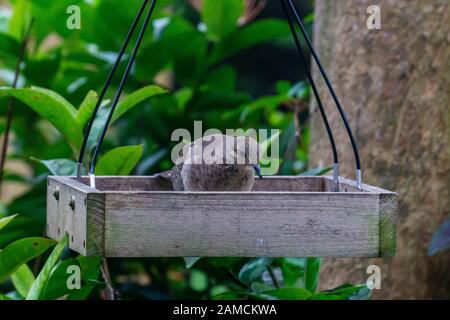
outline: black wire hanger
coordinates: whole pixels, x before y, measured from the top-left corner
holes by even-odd
[[[296,20],[305,41],[310,50],[313,57],[316,62],[337,107],[343,121],[351,142],[356,162],[356,179],[358,189],[362,190],[362,180],[360,159],[357,145],[343,108],[323,67],[317,54],[314,49],[296,8],[291,0],[280,0],[294,40],[316,100],[325,126],[332,150],[334,163],[333,164],[333,174],[335,186],[335,191],[339,191],[339,161],[334,138],[316,85],[309,69],[307,60],[296,32],[294,22],[289,12],[290,9]],[[152,0],[131,56],[126,69],[116,93],[106,121],[93,155],[89,172],[91,187],[95,188],[95,169],[100,150],[113,115],[118,103],[129,75],[138,51],[156,5],[157,0]],[[77,165],[77,179],[81,178],[82,169],[88,141],[92,127],[104,98],[114,76],[138,24],[147,5],[150,0],[144,0],[135,18],[103,88],[86,129]]]
[[[305,64],[307,64],[304,54],[302,52],[301,46],[297,40],[298,40],[293,22],[288,12],[288,6],[291,11],[300,29],[302,35],[310,51],[313,58],[316,63],[329,91],[330,91],[332,97],[343,121],[352,146],[356,165],[356,182],[358,190],[362,190],[362,181],[361,164],[358,146],[345,112],[321,62],[306,31],[297,9],[291,0],[280,0],[284,9],[288,21],[291,27],[291,31],[296,39],[297,46]],[[317,90],[314,90],[315,84],[313,79],[310,75],[310,71],[307,71],[308,77],[322,113],[323,107],[318,97]],[[326,117],[324,117],[324,121],[327,128],[327,132],[333,149],[333,154],[335,151],[334,140],[331,132],[328,128]],[[334,173],[335,183],[338,172],[339,164],[335,155]]]

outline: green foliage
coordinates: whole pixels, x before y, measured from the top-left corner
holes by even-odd
[[[197,262],[202,258],[200,257],[185,257],[182,259],[184,259],[186,267],[187,268],[189,269],[190,268]]]
[[[0,219],[0,230],[10,223],[17,215],[13,215],[11,216],[10,216],[3,218]]]
[[[45,288],[50,276],[52,270],[58,261],[64,249],[67,245],[69,240],[69,235],[66,233],[56,246],[44,265],[38,276],[31,287],[26,297],[26,300],[38,300],[43,294]]]
[[[77,169],[77,165],[76,162],[68,159],[59,159],[47,160],[43,160],[32,158],[34,160],[44,165],[45,165],[52,175],[68,176],[72,176],[76,174]]]
[[[270,290],[262,292],[261,295],[266,295],[270,297],[274,297],[278,299],[285,300],[306,300],[311,297],[311,293],[308,291],[304,289],[300,288],[282,288],[280,289]]]
[[[116,109],[112,118],[112,122],[113,122],[120,118],[124,114],[142,102],[156,95],[157,95],[169,92],[157,86],[151,85],[152,86],[147,86],[140,89],[132,93],[123,99],[118,105]]]
[[[85,126],[89,121],[94,110],[99,97],[97,93],[94,91],[89,91],[79,108],[76,115],[76,119],[77,123],[80,128],[84,128]]]
[[[320,258],[307,258],[306,267],[305,285],[305,289],[313,293],[316,291],[318,283],[319,277],[320,272],[321,260]]]
[[[367,300],[370,298],[371,290],[366,287],[368,286],[364,285],[353,286],[349,284],[346,284],[332,290],[328,291],[321,292],[311,297],[312,300]]]
[[[133,146],[119,147],[110,151],[106,154],[100,159],[96,168],[96,174],[105,176],[106,175],[115,175],[122,176],[129,175],[138,163],[142,156],[143,150],[143,145],[139,146]]]
[[[33,238],[26,238],[16,241],[8,246],[0,252],[0,283],[6,279],[22,265],[27,262],[39,256],[48,249],[56,243],[52,240],[43,238],[31,237]]]
[[[261,275],[273,261],[275,259],[271,258],[256,258],[258,259],[253,259],[251,260],[246,264],[242,267],[239,273],[239,279],[244,283],[250,284],[252,282],[258,279]]]
[[[216,42],[231,34],[237,27],[238,21],[244,9],[244,2],[241,0],[204,0],[202,3],[202,12],[201,10],[202,19],[207,29],[207,34],[210,39]]]
[[[55,92],[46,89],[35,87],[24,89],[11,89],[3,87],[4,88],[0,88],[0,93],[7,93],[25,103],[42,117],[46,119],[55,126],[55,127],[74,148],[76,148],[81,144],[82,135],[79,126],[75,124],[76,110],[69,102]]]
[[[11,280],[18,293],[20,294],[23,299],[27,296],[30,289],[35,281],[35,279],[34,275],[31,270],[28,266],[27,264],[24,264],[18,268],[11,276]]]
[[[100,273],[100,265],[101,259],[97,257],[86,257],[80,256],[78,257],[65,260],[60,262],[54,267],[46,285],[44,294],[40,296],[40,298],[47,299],[57,299],[65,296],[69,300],[78,300],[87,299],[94,288],[100,284],[97,280]],[[78,266],[81,271],[81,289],[71,289],[67,287],[68,275],[68,268],[71,266]]]
[[[10,35],[4,33],[0,33],[0,58],[3,59],[9,59],[12,57],[17,56],[19,52],[20,44],[15,38]]]
[[[255,22],[248,26],[231,34],[221,42],[214,47],[208,62],[212,65],[217,63],[243,50],[256,45],[282,37],[289,36],[289,29],[284,21],[273,19],[264,19]]]

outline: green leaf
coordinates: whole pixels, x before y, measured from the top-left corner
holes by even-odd
[[[296,84],[288,91],[288,95],[292,98],[295,98],[305,101],[308,99],[309,95],[309,86],[304,82],[300,82]]]
[[[42,294],[45,287],[47,283],[51,272],[53,268],[58,261],[65,247],[67,246],[69,237],[67,233],[63,237],[58,243],[49,257],[46,262],[43,268],[34,282],[27,295],[26,300],[38,300]]]
[[[105,125],[109,114],[109,108],[105,107],[101,107],[98,112],[93,124],[88,140],[87,146],[86,148],[87,152],[93,148],[97,144]]]
[[[366,286],[361,286],[361,288],[357,291],[348,297],[347,300],[369,300],[371,296],[372,292],[373,291]]]
[[[316,290],[319,278],[321,262],[321,258],[283,258],[281,263],[284,282],[286,287],[294,287],[306,289],[310,292],[314,293]]]
[[[0,219],[0,231],[3,228],[13,220],[17,215],[17,214],[3,218]]]
[[[282,258],[281,266],[283,277],[285,287],[290,287],[305,288],[305,278],[306,262],[306,258]]]
[[[275,289],[271,286],[264,283],[259,282],[255,282],[251,284],[251,289],[252,289],[254,293],[258,294],[262,293],[266,291],[267,291]]]
[[[46,286],[42,297],[47,300],[53,300],[67,295],[67,300],[79,300],[87,298],[96,284],[93,284],[100,274],[100,265],[101,259],[98,257],[88,257],[78,256],[80,257],[65,260],[58,263],[51,273],[51,274]],[[67,282],[70,275],[67,271],[70,266],[79,266],[81,273],[81,289],[69,289]]]
[[[57,93],[49,90],[37,87],[34,87],[22,89],[15,89],[4,87],[0,87],[0,95],[2,92],[12,96],[23,102],[40,115],[54,125],[57,130],[61,133],[69,144],[77,150],[81,144],[82,135],[81,130],[76,120],[76,109],[67,101]]]
[[[275,86],[277,94],[280,95],[288,95],[289,91],[290,90],[292,86],[290,81],[280,80],[281,81],[277,81]]]
[[[222,268],[233,269],[236,265],[241,263],[241,261],[246,258],[236,257],[208,257],[210,258],[205,258],[207,262],[213,266],[218,268]]]
[[[321,258],[307,258],[306,265],[305,287],[306,290],[313,293],[316,291],[319,279],[320,271],[321,264],[322,260]]]
[[[268,295],[275,298],[285,300],[307,300],[311,297],[311,293],[308,291],[304,289],[300,288],[282,288],[278,289],[270,290],[262,292],[263,295]]]
[[[190,88],[184,87],[177,91],[174,95],[174,97],[178,103],[178,108],[179,112],[184,112],[187,104],[192,98],[194,94],[192,89]]]
[[[229,65],[224,65],[213,71],[211,73],[206,80],[204,84],[212,88],[220,88],[220,90],[229,91],[233,91],[236,86],[236,77],[237,77],[235,69]]]
[[[202,0],[202,7],[201,15],[203,23],[207,26],[207,36],[213,41],[218,41],[229,35],[231,33],[237,28],[239,19],[243,12],[244,8],[244,0]]]
[[[11,279],[14,286],[20,295],[24,298],[26,297],[35,279],[34,275],[31,270],[26,263],[22,265],[11,275]]]
[[[197,57],[203,56],[204,48],[205,45],[201,43],[201,38],[206,45],[207,40],[204,34],[200,33],[192,23],[177,14],[166,18],[168,23],[156,37],[152,43],[147,44],[143,44],[141,52],[138,56],[136,62],[136,76],[142,81],[147,81],[153,78],[157,73],[165,68],[172,63],[179,64],[187,55],[194,58],[190,60],[190,65],[184,67],[196,68],[197,64]],[[164,52],[164,54],[153,54],[156,52]],[[180,74],[177,71],[177,82]],[[187,47],[188,52],[184,51]]]
[[[311,300],[367,300],[370,298],[371,290],[365,285],[360,285],[354,286],[350,284],[345,284],[341,286],[332,290],[326,291],[321,292],[316,294],[311,297]]]
[[[192,270],[190,275],[190,279],[189,284],[190,282],[190,287],[195,291],[200,292],[205,291],[208,287],[208,278],[206,273],[202,271],[198,270]]]
[[[212,299],[215,300],[238,300],[242,298],[242,296],[246,297],[250,296],[250,294],[245,292],[233,292],[228,291],[224,292],[221,292],[217,294],[212,296]]]
[[[255,258],[257,259],[252,259],[242,267],[239,273],[239,279],[243,282],[249,284],[260,278],[262,274],[266,269],[274,260],[274,258]]]
[[[272,96],[265,96],[258,99],[254,100],[249,103],[242,106],[244,110],[242,112],[239,119],[242,124],[253,114],[259,114],[263,111],[272,115],[279,106],[285,102],[290,100],[289,96],[282,94],[284,95]]]
[[[156,95],[167,93],[168,91],[158,86],[151,85],[142,88],[132,93],[124,98],[117,106],[111,121],[111,123],[115,122],[118,119],[124,114],[131,109],[147,99]]]
[[[31,159],[44,165],[45,165],[52,175],[61,176],[71,176],[76,175],[77,170],[77,166],[76,162],[73,161],[68,159],[62,159],[44,160],[33,158],[31,158]]]
[[[15,300],[11,298],[6,295],[0,294],[0,301],[4,300],[2,301],[11,300]]]
[[[84,128],[85,126],[88,122],[92,115],[94,109],[98,100],[98,94],[94,91],[89,91],[79,108],[76,115],[76,120],[80,128]]]
[[[49,248],[55,244],[54,240],[47,239],[43,238],[34,237],[30,238],[27,238],[16,241],[9,245],[4,250],[0,252],[0,283],[6,279],[22,265],[27,262],[35,258],[40,255],[44,252]]]
[[[28,83],[32,83],[36,86],[40,87],[47,88],[51,87],[55,78],[57,74],[60,69],[61,63],[61,52],[58,50],[50,55],[40,58],[33,57],[33,59],[28,59],[25,63],[25,67],[22,73],[25,78],[26,78]]]
[[[7,34],[0,32],[0,57],[4,59],[9,58],[16,58],[19,52],[20,48],[20,43],[14,38]]]
[[[19,41],[22,39],[26,29],[31,19],[31,2],[27,0],[17,0],[13,8],[14,8],[12,16],[10,20],[9,29],[9,33],[15,37]]]
[[[104,287],[105,283],[97,280],[100,274],[100,270],[101,258],[97,257],[88,257],[78,256],[77,259],[81,268],[82,276],[82,280],[85,282],[80,290],[74,290],[68,295],[67,300],[84,300],[88,298],[94,287],[99,286],[99,285]]]
[[[98,175],[118,175],[122,176],[130,174],[138,163],[142,156],[143,152],[143,145],[138,145],[136,146],[131,146],[119,147],[110,151],[101,158],[98,163],[95,173]]]
[[[214,47],[208,64],[212,65],[216,64],[232,55],[250,47],[277,39],[290,36],[290,31],[288,26],[285,21],[278,19],[263,19],[252,23],[242,29],[235,31]]]
[[[163,149],[156,152],[155,152],[148,157],[142,160],[138,167],[137,166],[136,173],[138,175],[144,175],[152,168],[158,164],[165,157],[167,153],[167,149]]]
[[[201,259],[203,258],[200,257],[183,257],[187,269],[191,268],[193,265]]]

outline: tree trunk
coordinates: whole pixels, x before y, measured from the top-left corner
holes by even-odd
[[[397,192],[399,197],[398,248],[397,258],[387,261],[376,259],[329,259],[324,262],[320,289],[330,289],[346,282],[365,283],[367,278],[366,269],[371,264],[380,265],[382,275],[381,290],[375,290],[374,298],[430,299],[431,298],[450,298],[450,252],[444,252],[433,257],[427,257],[427,249],[434,231],[449,216],[450,200],[450,27],[450,4],[448,0],[343,0],[339,1],[316,0],[315,41],[318,52],[348,116],[360,147],[364,182]],[[341,121],[323,81],[319,79],[318,69],[314,67],[314,73],[339,145],[342,176],[354,178],[354,157]],[[311,147],[311,166],[326,166],[331,164],[331,151],[321,118],[316,109],[317,105],[314,101],[311,105],[312,120]],[[370,30],[366,27],[367,9],[375,1],[381,8],[381,30]]]

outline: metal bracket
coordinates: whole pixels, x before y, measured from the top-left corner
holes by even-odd
[[[356,185],[359,190],[362,191],[362,173],[360,169],[357,169],[356,172],[356,179],[357,185]]]
[[[335,192],[339,192],[339,163],[334,163],[333,166],[333,172],[334,190]]]
[[[96,189],[96,184],[95,175],[93,174],[91,174],[89,175],[90,179],[90,184],[91,188]]]

